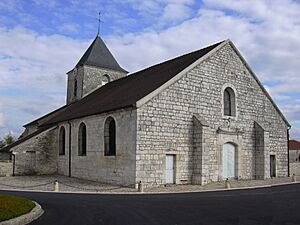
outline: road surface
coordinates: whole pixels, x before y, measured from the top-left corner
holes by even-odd
[[[264,188],[245,190],[236,190],[212,192],[174,194],[126,194],[122,195],[104,194],[84,194],[27,192],[5,191],[0,191],[1,194],[10,194],[22,196],[37,201],[45,211],[44,215],[37,220],[31,223],[31,225],[102,225],[210,225],[275,225],[283,224],[288,225],[300,225],[300,184],[293,184],[291,185],[278,186],[270,188]]]

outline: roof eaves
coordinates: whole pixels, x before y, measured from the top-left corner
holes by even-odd
[[[49,116],[50,116],[55,113],[58,112],[58,111],[63,109],[72,104],[74,103],[69,103],[71,104],[65,105],[55,110],[40,117],[22,126],[26,128],[26,126],[32,125],[36,124],[39,125],[39,121]]]
[[[136,107],[136,105],[134,104],[129,105],[120,107],[119,107],[105,111],[98,113],[89,113],[82,115],[73,117],[69,119],[65,119],[53,122],[52,123],[50,118],[49,120],[44,122],[44,123],[39,126],[41,127],[50,126],[54,126],[58,124],[66,121],[70,121],[85,117],[93,116],[95,115],[99,115],[112,112],[119,110],[128,108],[132,107],[134,110]]]
[[[54,125],[50,125],[43,127],[32,133],[22,138],[11,144],[6,146],[0,150],[1,151],[7,152],[12,150],[10,149],[14,147],[15,147],[34,137],[54,127]]]

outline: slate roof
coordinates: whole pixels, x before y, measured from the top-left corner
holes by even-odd
[[[289,149],[292,150],[300,150],[300,142],[295,140],[289,140]]]
[[[54,113],[55,115],[45,122],[41,126],[53,124],[78,118],[102,113],[123,108],[134,107],[136,102],[152,92],[175,76],[187,67],[222,43],[220,42],[210,46],[199,50],[164,62],[150,67],[109,83],[103,86],[82,99],[62,108]]]
[[[128,73],[127,71],[122,68],[121,67],[111,53],[103,41],[100,37],[101,36],[97,36],[89,47],[83,55],[77,64],[76,67],[83,65],[88,65],[95,66],[103,68],[106,68],[119,71]]]

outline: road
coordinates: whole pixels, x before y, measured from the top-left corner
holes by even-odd
[[[190,225],[277,225],[281,224],[290,225],[300,225],[300,184],[291,184],[293,185],[278,186],[270,188],[263,188],[247,190],[235,190],[215,192],[174,194],[127,194],[122,195],[104,194],[82,194],[60,193],[45,193],[5,191],[0,191],[1,194],[12,194],[26,197],[39,202],[45,211],[44,215],[37,220],[31,223],[31,225],[99,225]]]

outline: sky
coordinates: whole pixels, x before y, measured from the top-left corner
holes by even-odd
[[[201,48],[226,39],[231,39],[241,52],[292,126],[291,137],[300,140],[300,1],[284,0],[142,0],[46,0],[9,0],[0,2],[0,138],[10,132],[17,137],[23,130],[23,125],[65,104],[66,96],[66,72],[73,68],[97,34],[98,24],[98,12],[102,11],[101,36],[121,66],[130,72],[136,71],[160,62]]]

